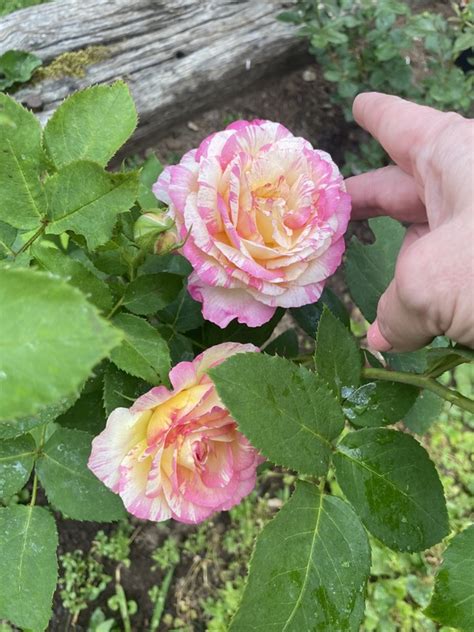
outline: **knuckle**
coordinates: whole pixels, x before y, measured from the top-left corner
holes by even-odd
[[[430,262],[429,258],[424,250],[419,248],[414,243],[397,262],[395,276],[397,291],[400,302],[407,310],[415,315],[426,314],[430,307],[433,297],[433,285],[429,279]]]

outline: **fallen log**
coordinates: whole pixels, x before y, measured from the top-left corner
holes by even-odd
[[[14,97],[35,110],[44,123],[62,100],[73,92],[89,85],[123,78],[130,85],[140,116],[140,125],[132,140],[134,149],[145,146],[171,126],[200,109],[213,106],[225,97],[241,92],[260,78],[304,58],[305,42],[297,36],[295,28],[274,19],[287,3],[271,0],[59,0],[15,12],[0,20],[0,54],[10,49],[21,49],[35,53],[47,65],[37,80],[16,92]],[[60,61],[64,60],[65,76],[55,77]],[[83,65],[70,69],[70,62],[79,59]]]

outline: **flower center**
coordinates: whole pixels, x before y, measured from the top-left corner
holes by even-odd
[[[207,460],[209,451],[208,443],[203,440],[197,440],[192,443],[192,451],[195,463],[197,466],[201,466],[205,464]]]
[[[290,236],[292,231],[285,223],[285,217],[289,213],[288,204],[288,200],[290,193],[290,188],[283,175],[275,181],[271,182],[267,182],[253,189],[252,193],[254,209],[256,213],[256,220],[259,231],[264,241],[268,245],[272,245],[276,243],[280,243],[282,238]]]

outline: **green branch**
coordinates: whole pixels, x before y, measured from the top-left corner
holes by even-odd
[[[14,255],[15,259],[19,255],[26,251],[44,232],[49,221],[47,218],[42,220],[42,224],[39,228],[32,236]]]
[[[375,379],[402,383],[412,385],[432,392],[449,402],[470,413],[474,413],[474,401],[464,396],[456,390],[445,387],[433,378],[418,374],[374,368],[364,368],[362,371],[362,377],[369,379]]]

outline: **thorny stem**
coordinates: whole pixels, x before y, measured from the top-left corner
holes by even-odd
[[[362,371],[362,377],[369,379],[376,379],[408,384],[430,391],[449,402],[470,413],[474,413],[474,401],[464,396],[456,390],[445,387],[433,378],[422,375],[397,371],[390,371],[378,368],[364,368]]]

